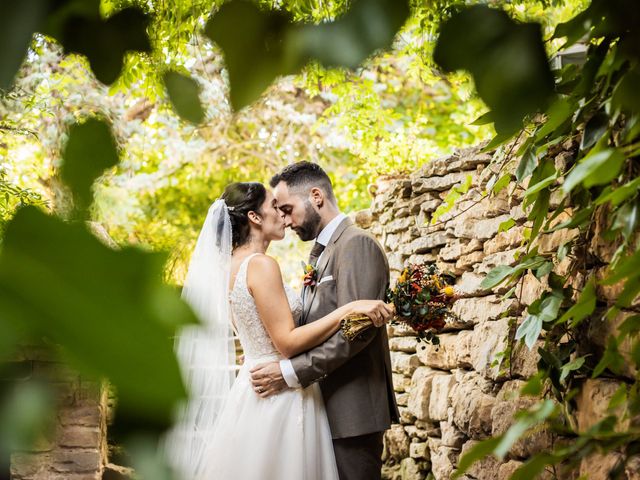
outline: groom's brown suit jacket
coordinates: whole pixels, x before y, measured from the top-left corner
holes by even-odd
[[[325,404],[333,439],[353,437],[386,430],[392,421],[398,421],[399,417],[392,384],[391,366],[386,328],[371,327],[352,342],[347,341],[340,331],[319,346],[290,360],[301,385],[305,387],[319,380]],[[317,266],[318,282],[315,287],[307,287],[303,293],[304,309],[300,320],[301,324],[312,322],[328,314],[337,308],[354,300],[371,299],[384,299],[389,282],[389,269],[387,260],[382,248],[373,236],[353,225],[350,219],[343,219],[325,248]]]

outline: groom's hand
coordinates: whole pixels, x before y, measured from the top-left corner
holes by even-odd
[[[254,390],[260,397],[265,398],[277,393],[288,387],[283,377],[280,367],[279,362],[269,362],[271,363],[259,364],[250,370],[252,386]]]

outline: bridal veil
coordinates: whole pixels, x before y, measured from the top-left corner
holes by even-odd
[[[200,320],[200,325],[188,325],[178,333],[175,346],[176,353],[189,396],[188,401],[180,407],[176,424],[166,437],[164,443],[164,450],[169,463],[181,480],[200,480],[210,458],[206,454],[207,440],[211,437],[218,415],[235,379],[235,349],[230,319],[229,291],[232,245],[231,225],[228,210],[224,200],[214,201],[209,210],[190,262],[181,296],[192,308]]]

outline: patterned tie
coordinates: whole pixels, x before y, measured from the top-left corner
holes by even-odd
[[[309,264],[315,267],[317,263],[319,257],[325,248],[325,246],[321,244],[316,241],[312,249],[311,250],[309,257]]]

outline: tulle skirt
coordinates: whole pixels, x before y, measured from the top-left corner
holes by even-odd
[[[270,360],[263,358],[245,360],[219,417],[207,450],[211,456],[207,462],[210,466],[204,477],[210,480],[330,480],[338,478],[330,430],[319,385],[314,384],[304,389],[287,389],[269,398],[260,398],[254,391],[250,382],[249,370],[255,365]]]

